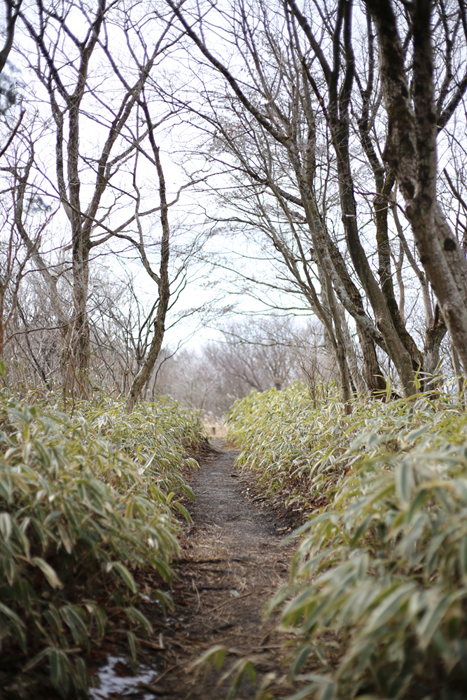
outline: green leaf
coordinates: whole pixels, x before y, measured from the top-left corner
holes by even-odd
[[[396,470],[395,476],[397,492],[401,500],[405,505],[409,502],[411,490],[413,482],[412,467],[407,460],[401,463]]]
[[[300,673],[310,654],[313,650],[313,645],[307,644],[300,650],[297,656],[296,656],[290,669],[290,673],[293,675]]]
[[[97,604],[93,603],[86,603],[85,606],[88,611],[94,618],[96,622],[99,637],[103,637],[105,633],[105,630],[107,618],[105,611]]]
[[[252,662],[250,660],[247,664],[246,668],[250,682],[254,685],[256,684],[256,673],[255,668]]]
[[[49,647],[40,652],[36,655],[25,665],[24,669],[24,673],[28,673],[31,670],[37,665],[41,663],[41,661],[49,657],[52,649]]]
[[[153,634],[153,629],[149,621],[146,617],[141,611],[131,605],[130,607],[125,608],[125,612],[129,619],[133,622],[137,624],[142,627],[146,634]]]
[[[395,614],[407,603],[411,594],[417,589],[414,583],[409,582],[404,584],[396,585],[395,589],[390,586],[385,593],[383,600],[372,613],[367,623],[364,628],[363,633],[367,635],[371,634],[379,628],[387,624],[387,622],[394,618]]]
[[[182,514],[187,522],[188,523],[192,523],[192,519],[191,516],[188,511],[183,504],[178,501],[174,501],[174,505]]]
[[[52,647],[49,651],[50,675],[51,681],[54,686],[65,693],[68,693],[69,683],[69,676],[72,671],[70,663],[65,653],[61,650]]]
[[[133,662],[136,663],[137,661],[137,644],[135,635],[132,632],[128,631],[127,633],[127,637],[130,650],[131,657]]]
[[[197,668],[201,668],[210,663],[214,664],[217,669],[221,668],[226,656],[227,650],[226,648],[220,645],[215,645],[202,654],[195,662],[191,664],[190,668],[193,669]]]
[[[6,542],[9,540],[11,536],[13,528],[11,517],[9,513],[5,512],[0,512],[0,532]]]
[[[4,604],[5,603],[0,602],[0,613],[10,619],[15,625],[18,630],[25,631],[25,624],[18,614],[10,608]]]
[[[118,572],[123,581],[128,588],[134,593],[137,591],[136,584],[132,575],[128,570],[125,565],[120,562],[113,562],[109,564],[107,570],[110,571],[114,569]]]
[[[417,626],[416,631],[420,642],[420,646],[424,651],[428,647],[432,639],[438,628],[442,623],[444,617],[452,604],[461,597],[465,597],[466,593],[462,591],[439,596],[431,603]]]
[[[413,430],[412,430],[407,434],[406,439],[409,442],[416,440],[416,439],[430,430],[430,424],[426,424]]]
[[[63,585],[59,579],[54,569],[46,562],[42,558],[38,557],[33,557],[32,562],[44,573],[51,587],[58,589],[63,588]]]
[[[78,682],[79,680],[78,686],[81,690],[86,691],[88,690],[89,682],[85,661],[81,658],[79,656],[76,660],[77,676]]]
[[[67,605],[60,608],[60,614],[72,633],[75,643],[78,644],[88,640],[89,634],[86,624],[83,613],[78,606]]]

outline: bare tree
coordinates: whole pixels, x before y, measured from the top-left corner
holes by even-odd
[[[131,170],[137,150],[155,127],[150,125],[134,140],[132,130],[134,118],[145,83],[158,58],[167,50],[167,27],[153,33],[154,41],[148,46],[130,10],[120,9],[104,0],[96,0],[91,12],[84,6],[66,5],[59,8],[54,4],[36,0],[35,15],[30,10],[19,13],[37,49],[37,59],[31,66],[47,94],[55,128],[55,163],[57,195],[67,217],[71,234],[70,248],[73,277],[73,312],[69,345],[78,383],[85,391],[90,358],[90,339],[87,303],[89,291],[90,259],[97,247],[103,245],[143,213],[134,211],[135,199],[126,193],[121,180],[127,166]],[[135,69],[123,75],[110,48],[117,31],[126,36],[129,57]],[[102,145],[83,146],[83,130],[94,122]],[[104,94],[106,82],[102,85],[100,77],[110,70],[110,81],[116,81],[118,89],[111,91],[117,98],[110,100]],[[122,209],[133,205],[133,213],[122,214]],[[76,11],[80,12],[80,22],[76,21]]]
[[[467,263],[464,249],[455,238],[438,201],[437,182],[437,136],[444,128],[461,102],[467,88],[467,70],[458,80],[453,76],[452,60],[456,40],[461,42],[464,51],[467,34],[466,9],[464,2],[460,0],[454,20],[447,14],[453,10],[442,2],[435,4],[444,31],[447,50],[445,76],[437,95],[435,86],[436,72],[432,38],[432,17],[433,3],[429,0],[416,0],[404,5],[404,14],[409,24],[412,49],[410,59],[413,63],[412,84],[410,89],[407,78],[407,58],[404,51],[393,6],[388,0],[381,2],[365,1],[377,27],[382,83],[388,119],[388,138],[384,157],[395,174],[405,201],[405,212],[411,224],[421,261],[437,297],[454,345],[465,368],[467,361]]]
[[[185,30],[199,50],[204,72],[210,65],[225,82],[228,91],[220,98],[220,89],[208,91],[209,108],[216,107],[230,117],[216,120],[219,132],[239,162],[239,170],[270,192],[301,208],[324,286],[329,285],[357,325],[364,358],[367,354],[363,329],[389,356],[396,367],[405,394],[416,393],[414,377],[416,370],[432,370],[445,329],[442,314],[432,314],[423,352],[419,350],[400,312],[394,289],[388,222],[396,173],[383,159],[386,125],[380,109],[379,66],[374,48],[375,39],[372,21],[359,15],[359,47],[363,47],[356,57],[354,47],[354,7],[351,1],[298,3],[288,0],[271,8],[260,0],[256,3],[235,2],[225,9],[181,7],[167,0]],[[330,235],[316,196],[316,152],[330,145],[334,152],[334,175],[346,247],[344,253]],[[449,65],[441,77],[440,92],[441,102],[454,90],[448,106],[453,111],[466,90],[463,78],[458,88]],[[209,44],[211,30],[228,41],[237,56],[231,68]],[[288,170],[268,172],[258,154],[268,143],[274,167],[278,151],[287,155]],[[358,210],[370,195],[375,235],[371,244],[364,230],[368,224]],[[260,136],[253,166],[251,157],[252,146],[259,130]],[[370,302],[374,320],[368,317],[362,295]],[[460,27],[462,10],[457,9],[453,24]],[[361,150],[356,153],[354,135],[358,135]],[[406,42],[411,42],[411,30],[407,25]],[[377,257],[377,270],[370,263],[375,253]],[[446,34],[447,45],[457,37]],[[366,160],[364,173],[360,174],[362,159]],[[322,141],[316,141],[320,133],[317,124],[321,124]],[[332,315],[332,293],[327,304]],[[368,172],[374,184],[369,191]],[[441,27],[443,11],[440,4]]]
[[[274,387],[279,390],[297,378],[299,366],[298,345],[303,348],[304,332],[298,343],[298,334],[289,318],[274,315],[263,318],[254,316],[243,321],[232,322],[222,329],[223,340],[207,347],[206,353],[215,366],[222,368],[223,373],[240,379],[247,387],[261,391]]]
[[[25,272],[28,259],[28,254],[16,230],[14,214],[14,201],[7,204],[3,201],[0,206],[2,235],[0,241],[0,360],[3,355],[5,346],[8,341],[7,329],[16,310],[18,291]],[[16,189],[13,183],[13,191]]]
[[[273,388],[279,390],[300,379],[306,381],[312,394],[316,395],[318,385],[332,380],[336,375],[336,366],[324,340],[322,327],[317,322],[297,324],[293,319],[276,315],[268,316],[254,316],[241,320],[235,320],[223,325],[221,339],[207,343],[198,350],[182,350],[163,364],[157,380],[158,392],[169,394],[189,407],[220,418],[236,400],[248,395],[252,390],[263,391]]]
[[[141,236],[139,243],[134,243],[140,254],[146,271],[157,285],[158,293],[158,299],[153,326],[153,337],[141,367],[133,381],[129,391],[126,406],[129,412],[133,411],[134,406],[151,374],[161,349],[165,331],[166,319],[171,295],[169,270],[170,254],[170,231],[165,179],[160,157],[160,151],[154,139],[154,130],[151,120],[147,103],[143,104],[149,131],[149,137],[153,156],[157,171],[159,183],[160,215],[162,234],[160,249],[160,259],[159,268],[157,274],[151,267],[147,258]]]
[[[39,260],[36,254],[44,231],[50,224],[55,212],[44,197],[40,178],[36,178],[32,172],[32,164],[34,160],[34,139],[33,134],[37,126],[33,117],[27,124],[23,121],[8,149],[3,155],[0,167],[1,180],[3,187],[0,209],[1,215],[0,238],[1,253],[0,274],[0,357],[11,337],[7,329],[17,310],[18,295],[27,275],[31,274],[33,267]],[[24,228],[24,222],[28,219],[28,233]]]
[[[251,6],[247,9],[243,3],[237,4],[238,22],[232,30],[233,39],[241,55],[244,49],[251,54],[258,71],[252,77],[251,93],[262,93],[267,106],[264,110],[257,108],[257,98],[249,97],[232,74],[210,51],[200,38],[190,27],[181,12],[168,0],[185,28],[202,53],[225,78],[235,95],[251,117],[257,121],[267,135],[286,150],[290,169],[294,175],[298,196],[285,192],[286,199],[298,202],[303,209],[307,228],[313,244],[313,250],[331,298],[328,305],[334,317],[335,327],[339,328],[338,314],[333,311],[333,286],[341,301],[367,334],[371,333],[374,340],[384,344],[386,351],[390,351],[407,382],[407,392],[413,389],[412,370],[404,364],[406,352],[394,331],[384,299],[376,283],[372,284],[373,277],[362,249],[360,254],[354,240],[348,239],[350,254],[360,262],[360,277],[365,281],[364,288],[368,295],[370,286],[374,293],[370,298],[376,310],[379,331],[373,324],[366,314],[361,296],[348,271],[339,250],[329,237],[314,195],[314,171],[316,134],[315,123],[315,111],[310,102],[310,92],[307,73],[304,69],[301,54],[295,55],[291,59],[291,101],[284,111],[273,83],[277,78],[279,87],[284,80],[281,72],[268,76],[265,69],[266,55],[262,62],[251,26],[255,23],[250,16],[254,10]],[[271,55],[279,57],[283,64],[283,53],[278,49],[274,54],[274,27],[266,25],[267,9],[259,2],[258,16],[262,32],[266,34],[271,47]],[[379,382],[378,373],[370,370],[367,374],[371,388]],[[285,32],[292,45],[296,38],[296,34],[286,21]],[[344,388],[348,382],[345,378],[345,365],[342,358],[341,378]],[[291,115],[295,115],[299,110],[301,114],[302,126]],[[301,91],[292,88],[298,82],[303,86]],[[371,360],[371,353],[364,353],[365,359]],[[379,332],[385,329],[386,335],[383,340]],[[344,214],[344,221],[355,214]],[[335,59],[340,68],[340,54]],[[318,102],[323,103],[323,97],[319,93]],[[374,356],[373,367],[379,367]],[[339,184],[343,174],[339,172]],[[342,201],[343,192],[342,187],[340,191]],[[351,228],[352,235],[357,233]]]
[[[222,164],[232,173],[232,155],[235,160],[237,190],[231,200],[238,213],[230,216],[234,224],[254,227],[252,221],[256,216],[256,229],[265,233],[274,247],[283,257],[289,278],[300,288],[325,327],[336,353],[346,404],[350,403],[350,384],[345,336],[335,294],[338,289],[338,298],[355,317],[364,350],[364,374],[371,391],[380,390],[382,380],[373,342],[384,343],[380,333],[365,311],[362,297],[346,267],[340,251],[330,236],[326,223],[327,209],[326,195],[321,203],[319,191],[325,192],[328,179],[317,164],[316,150],[319,137],[314,109],[303,69],[296,56],[291,51],[287,25],[278,27],[267,19],[267,9],[260,4],[255,9],[238,2],[233,11],[231,40],[247,63],[251,59],[248,69],[250,83],[241,87],[233,76],[212,54],[185,21],[185,28],[202,52],[232,87],[234,96],[220,96],[207,88],[200,91],[207,96],[205,108],[197,111],[210,126],[218,152],[221,142],[228,159]],[[257,109],[258,98],[265,101],[267,107],[261,112]],[[211,148],[208,156],[218,164],[220,159]],[[254,201],[256,213],[244,206],[250,200]],[[314,280],[319,266],[318,294]],[[251,26],[261,26],[256,35]],[[238,189],[243,190],[239,206]],[[278,215],[282,217],[281,225],[276,225]],[[179,11],[180,22],[185,20]],[[258,122],[253,127],[252,118]],[[271,196],[277,200],[271,204]],[[282,233],[288,229],[291,235]]]

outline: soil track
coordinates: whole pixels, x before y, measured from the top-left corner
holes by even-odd
[[[233,466],[237,454],[221,442],[215,446],[222,450],[208,457],[191,482],[197,499],[189,508],[194,520],[182,543],[184,555],[175,565],[178,577],[172,592],[176,609],[170,614],[162,637],[166,645],[164,669],[150,688],[157,697],[178,698],[185,700],[219,700],[225,697],[229,682],[218,686],[219,677],[240,658],[247,656],[253,659],[260,683],[267,673],[279,678],[284,654],[284,637],[274,629],[278,621],[273,618],[263,621],[264,605],[288,576],[290,551],[279,545],[287,525],[276,518],[268,508],[253,505],[247,494],[250,488]],[[228,651],[221,673],[212,668],[205,674],[196,675],[189,666],[213,645],[223,645]],[[254,698],[255,690],[248,680],[242,684],[239,698]],[[274,698],[288,693],[274,683]]]

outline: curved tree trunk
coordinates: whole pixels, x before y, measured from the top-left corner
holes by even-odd
[[[157,319],[154,325],[154,335],[150,347],[143,364],[140,370],[133,381],[129,391],[126,403],[126,410],[131,413],[146,383],[149,379],[161,349],[165,331],[165,320],[170,296],[168,293],[165,298],[161,299],[158,311]]]
[[[134,379],[130,388],[126,403],[126,410],[131,413],[143,389],[151,374],[160,352],[165,332],[165,326],[170,297],[169,263],[170,255],[170,230],[168,218],[168,209],[165,179],[160,158],[160,152],[155,142],[154,131],[147,103],[142,104],[149,128],[149,137],[156,165],[159,181],[160,217],[162,229],[161,254],[159,269],[159,276],[152,272],[145,254],[141,235],[141,246],[139,250],[146,268],[149,273],[158,286],[159,300],[154,328],[154,335],[149,350],[139,371]]]
[[[435,372],[440,360],[440,345],[447,332],[447,327],[440,313],[440,306],[436,304],[434,317],[431,325],[427,328],[426,332],[424,350],[424,380],[430,378]]]
[[[432,3],[422,0],[415,0],[406,7],[410,15],[413,43],[413,84],[409,90],[404,53],[398,31],[396,18],[390,0],[365,0],[368,9],[374,19],[378,34],[382,85],[388,118],[388,137],[384,158],[394,171],[406,205],[406,214],[411,224],[420,259],[439,302],[442,315],[463,365],[467,367],[467,263],[464,252],[452,233],[437,198],[437,157],[436,142],[438,130],[444,127],[466,90],[467,80],[460,82],[443,113],[435,103],[433,54],[431,24]]]

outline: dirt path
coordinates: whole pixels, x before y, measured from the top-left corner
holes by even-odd
[[[214,645],[223,645],[229,650],[222,673],[242,657],[248,656],[254,660],[260,680],[267,674],[281,675],[282,647],[283,638],[275,630],[276,619],[262,620],[263,607],[281,583],[287,581],[289,552],[279,545],[287,528],[266,509],[252,503],[248,496],[248,485],[233,466],[237,453],[220,444],[221,452],[208,458],[191,483],[197,498],[190,508],[193,523],[182,543],[184,556],[175,566],[179,579],[174,586],[175,611],[169,617],[163,637],[167,646],[164,671],[150,688],[160,697],[176,697],[186,700],[223,699],[228,684],[218,687],[219,672],[212,670],[203,678],[202,674],[197,676],[188,668],[203,653]],[[255,691],[249,681],[244,681],[240,698],[254,698]],[[283,691],[277,690],[273,697],[280,697]]]
[[[160,605],[151,598],[152,592],[160,583],[154,581],[153,572],[142,570],[138,573],[143,611],[154,627],[154,635],[138,639],[143,655],[135,676],[129,666],[120,638],[108,639],[94,659],[89,659],[88,664],[100,680],[89,696],[91,700],[151,700],[158,698],[189,700],[224,700],[232,681],[219,684],[222,674],[246,656],[254,663],[259,685],[269,676],[273,698],[280,698],[290,692],[277,682],[283,673],[284,636],[276,631],[277,618],[263,619],[264,607],[280,585],[288,580],[289,558],[294,549],[281,547],[282,537],[291,529],[273,514],[266,500],[256,493],[254,480],[248,482],[234,466],[237,453],[220,441],[215,446],[218,451],[207,455],[190,482],[197,498],[187,505],[194,520],[182,539],[182,556],[173,564],[176,575],[170,593],[175,605],[167,618],[163,617]],[[197,675],[191,667],[201,656],[215,645],[227,648],[227,656],[220,672],[212,667]],[[248,679],[241,684],[239,698],[253,700],[256,690]]]

